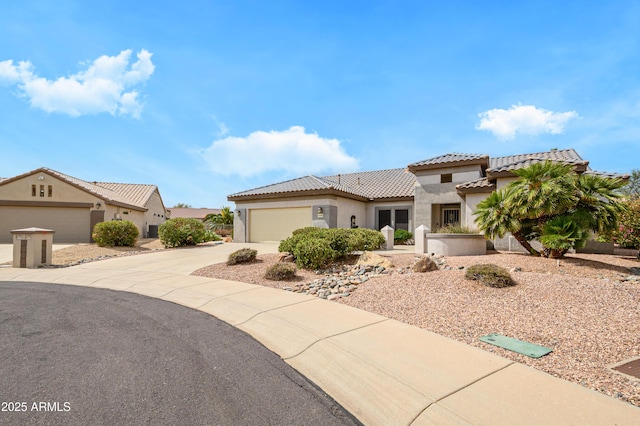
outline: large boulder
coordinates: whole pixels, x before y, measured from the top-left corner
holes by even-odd
[[[377,267],[381,266],[387,269],[391,268],[394,266],[391,261],[387,258],[378,254],[367,251],[365,251],[359,258],[357,262],[358,265],[369,265]]]
[[[421,273],[433,271],[437,271],[439,268],[435,261],[429,256],[422,256],[415,261],[412,268],[414,272],[419,272]]]

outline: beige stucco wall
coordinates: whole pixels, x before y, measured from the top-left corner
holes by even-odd
[[[150,198],[146,205],[147,211],[136,210],[126,207],[121,207],[108,204],[105,206],[103,202],[105,213],[105,221],[114,220],[127,220],[132,222],[138,227],[141,238],[148,236],[149,225],[161,225],[166,219],[166,211],[159,193],[156,191]]]
[[[319,206],[335,208],[337,211],[336,226],[342,228],[349,228],[351,225],[351,216],[355,214],[357,227],[366,227],[369,222],[367,206],[365,202],[336,196],[312,196],[310,197],[295,197],[283,199],[265,200],[261,200],[245,202],[236,202],[235,209],[236,213],[234,217],[234,240],[238,242],[244,241],[243,238],[248,238],[247,234],[250,228],[250,212],[252,209],[279,208],[289,208]],[[241,211],[241,216],[237,214],[238,209]],[[325,212],[325,219],[329,213]],[[311,215],[316,215],[313,210]]]
[[[351,228],[351,217],[352,215],[356,216],[356,225],[359,227],[366,227],[367,221],[367,207],[365,203],[361,201],[348,199],[340,197],[337,197],[336,204],[338,211],[337,228]]]
[[[496,186],[497,190],[499,190],[503,188],[509,184],[510,183],[518,179],[518,177],[507,177],[505,178],[500,178],[496,179]]]
[[[447,167],[439,169],[435,169],[422,171],[416,173],[416,178],[419,185],[441,185],[441,175],[452,173],[452,183],[462,183],[478,179],[482,177],[481,167],[478,165],[466,165],[468,166],[452,167]]]
[[[472,228],[477,228],[475,221],[476,216],[474,215],[477,205],[490,194],[484,193],[479,194],[468,194],[465,196],[464,209],[463,208],[464,213],[462,216],[462,225]]]
[[[0,186],[0,200],[23,201],[46,202],[83,202],[96,204],[101,199],[90,194],[51,175],[44,173],[37,173]],[[40,197],[40,185],[44,185],[44,197]],[[36,196],[32,196],[32,185],[36,185]],[[48,186],[52,185],[52,196],[48,197]]]

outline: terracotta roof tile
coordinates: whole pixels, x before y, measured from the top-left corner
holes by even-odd
[[[221,209],[197,208],[171,208],[167,209],[170,213],[170,218],[187,218],[204,219],[207,215],[212,214],[219,214],[221,211]]]
[[[457,163],[466,162],[470,161],[488,159],[488,155],[484,154],[477,154],[455,153],[449,153],[443,155],[431,158],[414,163],[409,165],[409,168],[413,168],[418,167],[434,165],[444,165],[449,164],[454,165]]]
[[[496,186],[494,183],[489,182],[489,181],[486,177],[456,185],[456,189],[460,191],[468,191],[470,190],[476,192],[482,192],[478,190],[485,190],[490,191],[495,190]]]
[[[308,176],[277,183],[229,195],[229,199],[266,195],[270,195],[320,190],[333,190],[369,199],[399,198],[412,197],[416,180],[415,176],[404,169],[389,169],[385,170],[332,175],[324,177]]]

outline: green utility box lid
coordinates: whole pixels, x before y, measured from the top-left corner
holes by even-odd
[[[534,358],[539,358],[553,351],[552,349],[542,346],[533,344],[516,339],[500,335],[501,334],[490,334],[485,336],[480,337],[479,340],[512,351]]]

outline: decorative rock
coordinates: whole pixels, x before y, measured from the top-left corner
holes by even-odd
[[[413,272],[418,272],[422,273],[427,272],[439,270],[438,266],[431,257],[427,256],[422,256],[413,264],[412,268]]]
[[[295,260],[293,255],[288,253],[285,253],[281,254],[278,260],[278,262],[280,262],[293,263],[294,261]]]
[[[385,269],[393,267],[393,265],[389,259],[372,252],[365,251],[360,257],[356,265],[366,265],[385,268]]]

